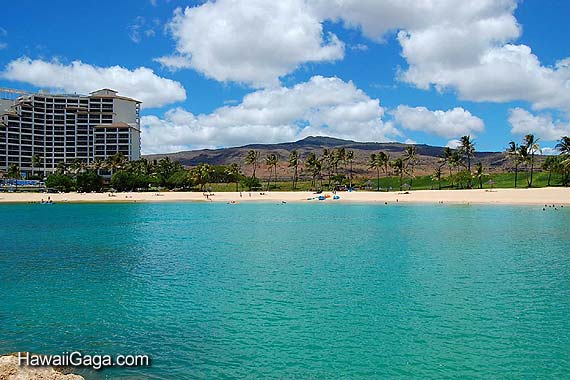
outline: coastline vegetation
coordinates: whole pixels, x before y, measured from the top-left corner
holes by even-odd
[[[563,136],[556,146],[559,152],[557,156],[549,156],[537,167],[536,156],[542,153],[538,140],[532,135],[526,135],[519,144],[511,140],[504,154],[511,164],[511,171],[499,173],[489,173],[482,163],[475,161],[475,144],[470,136],[462,136],[456,149],[445,147],[432,174],[416,175],[416,170],[422,159],[415,145],[408,145],[399,157],[392,158],[388,153],[380,151],[370,154],[367,164],[369,172],[356,174],[353,169],[354,152],[344,148],[324,149],[320,155],[311,151],[304,159],[296,150],[283,158],[273,152],[262,158],[260,152],[253,150],[248,151],[241,164],[250,169],[251,176],[244,175],[240,162],[227,165],[211,165],[203,162],[189,169],[167,157],[153,161],[145,159],[130,161],[120,153],[103,160],[97,160],[88,164],[78,160],[69,165],[59,164],[55,173],[45,178],[45,188],[54,191],[96,192],[105,190],[118,191],[150,191],[173,190],[198,191],[269,191],[338,190],[357,189],[383,191],[392,191],[454,189],[568,186],[570,182],[570,137]],[[7,178],[21,179],[20,169],[12,164],[7,173]],[[290,176],[278,177],[278,167],[285,167]],[[35,169],[41,165],[40,157],[34,160],[35,178],[42,178]],[[257,176],[263,168],[268,173],[265,178]]]

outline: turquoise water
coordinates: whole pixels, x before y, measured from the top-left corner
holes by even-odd
[[[109,369],[86,375],[94,379],[411,379],[445,378],[558,379],[570,377],[570,208],[544,211],[539,207],[300,204],[173,204],[6,205],[0,206],[0,353],[20,350],[54,354],[76,350],[91,353],[151,354],[153,361],[151,368]]]

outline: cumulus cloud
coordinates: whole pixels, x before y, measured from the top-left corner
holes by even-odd
[[[390,122],[383,122],[384,109],[379,105],[379,100],[371,98],[351,82],[345,82],[340,79],[314,76],[307,82],[298,84],[290,88],[280,87],[256,91],[245,96],[239,105],[231,106],[224,106],[209,114],[195,115],[181,108],[172,109],[166,112],[163,118],[155,116],[144,116],[141,122],[143,129],[142,137],[144,154],[179,150],[241,145],[256,142],[271,143],[297,140],[312,135],[324,135],[342,138],[369,141],[388,141],[401,134]]]
[[[452,139],[447,142],[445,146],[452,149],[458,149],[461,145],[461,141],[457,139]]]
[[[545,141],[554,141],[558,140],[563,136],[570,136],[570,123],[553,120],[552,116],[548,114],[535,115],[519,107],[510,110],[508,120],[511,125],[511,134],[523,136],[527,134],[533,134]]]
[[[558,155],[560,152],[557,148],[553,147],[543,147],[541,148],[543,156],[544,155]]]
[[[190,67],[216,80],[241,82],[258,87],[278,86],[278,78],[292,71],[305,62],[333,61],[344,57],[344,44],[332,33],[324,34],[321,21],[304,0],[275,1],[255,0],[242,1],[234,0],[219,0],[194,7],[178,8],[168,27],[176,43],[176,52],[169,56],[158,58],[157,61],[168,67],[175,69]]]
[[[56,61],[33,60],[26,57],[23,57],[10,62],[0,75],[3,79],[28,83],[38,87],[44,87],[57,89],[69,92],[88,93],[101,88],[111,88],[117,91],[122,95],[132,97],[143,102],[143,107],[160,107],[186,99],[186,92],[182,85],[178,82],[158,76],[150,68],[142,67],[132,70],[127,69],[120,66],[102,67],[95,66],[78,61],[74,61],[68,65]]]
[[[278,84],[279,77],[291,72],[304,63],[342,60],[345,45],[334,35],[324,33],[323,24],[326,20],[338,21],[346,28],[358,29],[368,38],[378,42],[395,32],[408,66],[398,72],[398,79],[422,89],[435,88],[439,91],[455,91],[460,98],[474,101],[507,102],[520,100],[529,102],[534,109],[554,108],[570,111],[570,58],[562,59],[552,67],[544,66],[529,46],[513,43],[521,36],[521,28],[514,15],[518,2],[514,0],[484,0],[463,2],[459,7],[456,0],[423,1],[407,0],[294,0],[283,2],[221,0],[177,10],[169,26],[177,47],[173,54],[156,59],[162,64],[173,69],[191,68],[219,81],[236,81],[260,87]],[[366,45],[348,45],[356,49]]]
[[[465,135],[470,135],[474,136],[477,133],[484,131],[484,121],[473,115],[468,111],[460,107],[455,108],[447,111],[439,110],[432,111],[424,107],[410,107],[405,105],[401,105],[391,112],[397,124],[408,130],[419,131],[440,136],[446,138],[459,137]]]

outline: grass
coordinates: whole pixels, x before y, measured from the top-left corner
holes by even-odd
[[[498,174],[486,175],[483,180],[483,189],[498,188],[514,188],[514,173],[496,173]],[[432,180],[431,176],[419,176],[412,179],[413,190],[423,190],[438,189],[438,182]],[[381,189],[385,191],[391,188],[394,192],[399,190],[399,177],[381,177],[379,183]],[[548,181],[548,172],[535,172],[533,176],[533,188],[547,187]],[[224,183],[212,183],[207,186],[215,192],[231,192],[235,191],[235,183],[228,184]],[[270,190],[277,191],[293,191],[292,181],[280,181],[275,184],[272,183]],[[377,186],[377,182],[376,178],[371,178],[367,182],[359,178],[354,181],[357,188],[362,186],[364,181],[370,186],[370,190],[376,190]],[[518,174],[518,188],[527,188],[527,173],[522,172]],[[296,191],[307,191],[311,189],[311,185],[310,181],[298,181]],[[551,180],[551,186],[562,186],[562,179],[561,175],[553,174]],[[450,183],[443,179],[441,185],[442,189],[453,189]],[[476,178],[473,181],[473,188],[479,188],[479,184]],[[323,189],[327,191],[327,180],[323,180]],[[410,184],[410,177],[405,177],[403,183]],[[267,182],[262,180],[263,191],[266,190]],[[242,192],[247,190],[240,184],[239,188]],[[490,179],[495,183],[491,186],[488,182]],[[409,189],[404,186],[404,190]]]

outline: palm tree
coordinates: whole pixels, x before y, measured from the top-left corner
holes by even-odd
[[[83,160],[79,159],[74,159],[72,163],[70,164],[69,169],[72,173],[76,175],[83,172],[87,169],[87,165]]]
[[[66,174],[68,170],[67,165],[63,162],[59,162],[56,166],[56,173],[61,175]]]
[[[535,163],[534,159],[535,153],[542,153],[542,152],[538,143],[539,139],[535,139],[535,136],[532,134],[527,134],[524,138],[524,144],[529,155],[530,169],[530,177],[528,180],[528,187],[532,187],[533,179],[534,163]]]
[[[479,188],[482,189],[483,187],[483,179],[484,177],[483,166],[481,162],[478,162],[475,167],[475,172],[473,175],[474,177],[478,179],[479,184]]]
[[[562,181],[564,186],[567,186],[569,178],[570,166],[570,137],[564,135],[556,146],[556,147],[560,152],[560,161],[559,165],[563,175],[563,179]]]
[[[544,162],[542,166],[542,170],[546,170],[549,172],[547,186],[551,186],[551,181],[552,173],[558,169],[559,169],[560,163],[560,157],[558,156],[548,156]]]
[[[195,182],[200,185],[200,191],[204,191],[204,187],[209,181],[212,173],[212,169],[210,165],[205,163],[200,163],[196,167],[192,169],[191,174]]]
[[[316,179],[319,178],[321,179],[321,188],[322,186],[322,162],[315,154],[315,153],[310,152],[305,161],[305,165],[307,169],[311,174],[312,178],[311,185],[314,188],[316,185]]]
[[[37,153],[32,156],[32,177],[35,173],[35,168],[41,165],[42,159],[42,157],[38,154]]]
[[[445,147],[443,150],[442,156],[441,158],[444,163],[448,165],[449,171],[449,176],[451,179],[452,175],[452,169],[453,153],[454,151],[449,147]]]
[[[460,154],[464,157],[467,162],[467,168],[470,173],[471,171],[471,159],[474,157],[475,153],[475,145],[472,141],[470,136],[466,135],[468,136],[462,136],[460,139],[460,143],[459,150]]]
[[[438,165],[434,171],[434,172],[431,177],[432,181],[437,181],[438,183],[438,190],[441,190],[441,186],[442,170],[442,165]]]
[[[514,141],[510,141],[509,143],[509,147],[507,149],[507,155],[511,157],[514,163],[515,167],[515,172],[514,187],[517,188],[518,173],[518,169],[521,162],[521,152],[520,148]]]
[[[415,146],[413,145],[409,145],[411,146],[407,146],[404,155],[403,161],[407,164],[405,165],[410,167],[410,189],[412,189],[412,184],[414,173],[414,167],[417,162],[417,151]]]
[[[95,158],[90,164],[89,167],[93,170],[97,172],[105,167],[105,165],[104,161],[99,158]]]
[[[406,172],[406,165],[403,159],[402,158],[398,158],[390,162],[390,165],[393,169],[395,173],[399,176],[399,187],[400,191],[402,191],[403,183],[403,177]]]
[[[332,170],[333,166],[334,156],[329,150],[330,149],[324,148],[323,151],[322,156],[320,161],[321,161],[322,168],[326,171],[328,179],[328,187],[330,190],[331,182]]]
[[[260,156],[260,152],[253,150],[249,150],[246,156],[245,160],[245,164],[250,165],[252,165],[252,177],[255,181],[256,177],[256,171],[259,161]]]
[[[337,148],[335,158],[335,174],[338,175],[338,164],[341,163],[345,164],[346,167],[346,149],[343,147],[339,148]]]
[[[230,178],[234,180],[236,188],[236,192],[240,191],[239,190],[239,182],[241,175],[241,169],[238,163],[233,163],[226,168],[226,173]]]
[[[293,181],[292,186],[293,184],[293,190],[295,190],[298,179],[298,168],[300,160],[297,150],[294,150],[290,152],[288,160],[288,167],[293,168],[294,170],[293,177]]]
[[[128,163],[128,159],[123,153],[119,152],[111,156],[106,159],[105,161],[107,168],[113,172],[123,169],[127,164]]]
[[[563,136],[560,140],[556,147],[559,151],[561,156],[562,155],[570,155],[570,137],[566,136]]]
[[[266,156],[265,164],[269,167],[270,172],[267,185],[267,191],[269,191],[272,176],[272,172],[274,172],[274,180],[276,185],[277,174],[276,172],[279,159],[277,155],[274,153],[272,153]]]
[[[380,189],[380,184],[379,180],[380,176],[380,171],[383,166],[383,164],[379,158],[379,154],[373,153],[371,153],[369,161],[369,165],[368,165],[370,169],[375,169],[377,174],[377,191],[381,190]]]
[[[471,160],[473,156],[474,158],[475,152],[475,145],[472,141],[470,136],[467,135],[460,138],[460,143],[459,152],[467,162],[467,168],[470,174],[471,172]],[[470,189],[472,185],[470,180],[469,185]]]
[[[9,166],[6,174],[9,179],[17,179],[15,180],[21,179],[21,174],[19,166],[16,164],[11,164]]]
[[[354,151],[352,150],[350,150],[346,152],[346,159],[348,162],[350,166],[349,173],[349,188],[352,188],[353,171]]]

